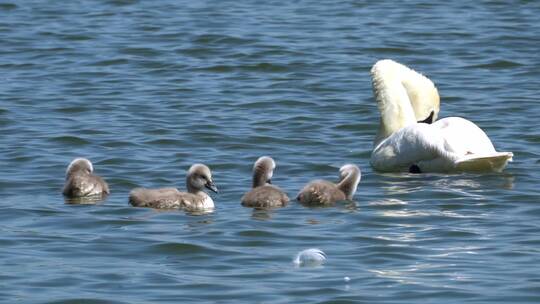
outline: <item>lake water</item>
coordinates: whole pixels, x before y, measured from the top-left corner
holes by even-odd
[[[241,303],[540,303],[540,210],[538,190],[540,154],[539,107],[540,67],[540,1],[487,1],[434,3],[421,1],[27,1],[4,0],[0,4],[0,299],[4,303]],[[503,173],[443,175],[378,174],[369,167],[369,159],[379,117],[371,89],[370,66],[382,57],[395,59],[429,76],[439,87],[442,104],[440,117],[463,116],[475,122],[486,131],[499,151],[514,151],[514,160]],[[359,165],[363,174],[354,202],[329,208],[307,208],[293,202],[284,209],[257,212],[239,205],[241,196],[250,186],[252,162],[262,155],[272,155],[278,164],[273,180],[293,197],[307,181],[317,178],[336,180],[340,165],[351,162]],[[177,211],[159,211],[128,206],[127,193],[134,187],[184,186],[185,171],[195,161],[209,164],[221,193],[213,196],[217,206],[215,213],[196,216]],[[112,193],[103,203],[87,205],[66,204],[61,194],[65,168],[74,157],[91,158],[97,172],[108,180]],[[291,263],[297,251],[318,247],[328,255],[327,263],[319,267],[297,268]]]

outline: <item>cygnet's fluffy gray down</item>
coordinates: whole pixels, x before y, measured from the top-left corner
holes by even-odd
[[[82,158],[75,158],[69,165],[66,171],[66,178],[63,193],[66,197],[77,198],[91,196],[103,196],[109,194],[109,188],[106,182],[99,176],[93,174],[93,165],[88,159]]]
[[[325,180],[316,180],[309,183],[301,190],[297,196],[297,199],[300,203],[310,205],[323,205],[332,204],[338,201],[347,200],[352,200],[357,188],[361,175],[359,168],[355,165],[351,164],[347,164],[340,168],[340,180],[338,184],[333,183]]]
[[[241,199],[242,205],[247,207],[262,208],[281,207],[286,205],[289,200],[288,196],[279,188],[271,184],[271,179],[273,175],[273,171],[276,166],[275,162],[271,157],[263,156],[256,161],[253,167],[253,177],[252,190],[246,193]]]
[[[160,188],[156,189],[136,188],[131,191],[129,197],[130,204],[137,207],[146,207],[164,209],[183,209],[193,211],[207,210],[214,208],[214,203],[211,197],[206,194],[203,190],[205,188],[217,193],[217,189],[213,181],[211,171],[206,165],[200,164],[193,164],[188,171],[186,179],[187,192],[181,192],[175,188]]]

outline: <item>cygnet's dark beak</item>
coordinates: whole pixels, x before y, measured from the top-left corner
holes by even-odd
[[[218,190],[216,186],[213,181],[208,181],[205,185],[206,188],[216,193],[218,193]]]

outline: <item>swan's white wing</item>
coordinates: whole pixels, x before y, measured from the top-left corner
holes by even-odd
[[[448,150],[461,155],[469,155],[471,154],[486,155],[497,153],[492,143],[484,131],[475,124],[468,120],[458,117],[448,117],[432,123],[432,127],[438,129],[445,140]]]
[[[415,124],[401,129],[393,134],[378,145],[372,153],[371,162],[375,170],[390,172],[409,171],[410,167],[414,165],[418,166],[421,172],[445,172],[468,171],[501,171],[512,158],[512,152],[496,152],[491,142],[485,133],[473,123],[465,119],[456,117],[450,117],[438,121],[431,125],[425,124]]]
[[[425,167],[440,167],[440,171],[448,171],[442,168],[451,168],[459,156],[453,153],[446,151],[444,138],[438,128],[434,128],[430,125],[421,123],[408,126],[397,131],[380,143],[374,150],[371,156],[371,164],[376,170],[386,172],[408,172],[411,165],[418,165],[421,161]]]

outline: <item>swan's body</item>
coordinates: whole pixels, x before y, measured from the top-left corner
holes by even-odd
[[[217,189],[213,182],[210,170],[207,166],[200,164],[191,165],[187,175],[186,182],[188,192],[182,192],[175,188],[160,188],[156,189],[136,188],[130,192],[129,199],[130,204],[137,207],[147,207],[161,209],[183,209],[187,211],[206,211],[214,209],[214,203],[211,197],[203,191],[204,187],[217,193]]]
[[[289,199],[287,195],[279,188],[271,184],[271,179],[273,175],[273,170],[275,169],[276,165],[274,161],[271,157],[263,156],[256,161],[253,167],[253,179],[252,190],[243,195],[241,201],[243,206],[248,207],[260,208],[283,207],[288,203]]]
[[[93,165],[88,159],[82,158],[75,158],[69,165],[66,171],[66,181],[63,189],[63,193],[66,197],[73,198],[79,198],[93,196],[106,196],[109,192],[108,184],[99,176],[93,174]]]
[[[359,181],[360,183],[361,174],[359,168],[351,163],[340,167],[340,181],[336,184],[332,182],[324,180],[316,180],[309,183],[301,190],[297,196],[297,200],[301,203],[307,205],[327,205],[332,204],[338,201],[348,200],[352,200],[357,188]]]
[[[457,117],[450,117],[435,121],[439,111],[439,95],[433,83],[426,77],[396,62],[389,60],[381,60],[372,67],[373,90],[381,115],[380,125],[371,157],[371,164],[376,170],[386,172],[478,172],[502,171],[513,155],[511,152],[497,152],[487,135],[477,126],[470,121]]]

